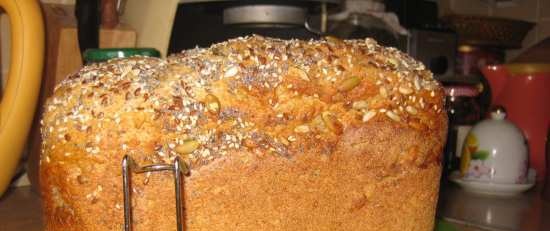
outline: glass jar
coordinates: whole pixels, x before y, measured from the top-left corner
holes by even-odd
[[[446,109],[449,120],[447,143],[445,147],[444,158],[444,175],[447,175],[459,168],[460,162],[460,158],[463,142],[468,132],[476,122],[481,119],[480,106],[478,101],[478,97],[480,93],[479,89],[475,85],[461,84],[453,84],[445,86],[446,100]]]

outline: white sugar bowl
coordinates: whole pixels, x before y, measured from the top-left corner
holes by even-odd
[[[478,123],[471,129],[466,138],[463,145],[460,168],[460,172],[463,180],[487,182],[501,184],[522,184],[526,182],[528,170],[528,150],[526,141],[524,136],[520,129],[507,119],[505,110],[501,107],[497,107],[491,111],[491,118],[482,121]]]

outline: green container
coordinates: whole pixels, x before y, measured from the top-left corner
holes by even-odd
[[[102,62],[115,58],[122,58],[134,56],[160,57],[160,52],[153,48],[105,48],[101,49],[88,49],[84,52],[83,57],[86,64]]]

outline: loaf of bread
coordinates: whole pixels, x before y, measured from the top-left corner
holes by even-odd
[[[444,95],[440,85],[423,65],[395,49],[382,47],[373,40],[341,40],[329,37],[319,41],[283,40],[255,36],[229,40],[209,47],[187,50],[164,59],[139,57],[113,60],[85,67],[59,84],[46,106],[42,122],[43,149],[40,168],[41,191],[43,200],[45,231],[84,231],[123,230],[124,220],[121,162],[124,155],[129,155],[140,165],[170,163],[179,155],[191,171],[184,179],[184,218],[186,231],[240,230],[244,231],[271,230],[346,230],[432,231],[439,186],[440,156],[446,136],[447,118],[443,109]],[[133,226],[135,231],[176,230],[174,180],[170,171],[132,175]]]

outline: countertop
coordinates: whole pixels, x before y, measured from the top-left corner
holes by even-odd
[[[35,192],[31,191],[30,186],[22,186],[24,187],[10,188],[9,190],[0,200],[0,231],[41,231],[42,223],[40,202],[38,194]]]
[[[550,230],[550,220],[543,217],[550,218],[550,203],[542,201],[538,195],[540,195],[536,189],[521,196],[513,198],[493,198],[469,194],[461,190],[456,186],[449,184],[442,187],[438,208],[438,216],[454,225],[460,231],[546,231]],[[14,231],[18,230],[33,231],[41,231],[42,224],[40,202],[38,194],[32,191],[29,186],[25,186],[11,189],[0,200],[0,231]]]
[[[441,186],[438,208],[438,216],[447,221],[463,224],[483,230],[498,231],[550,231],[550,202],[541,200],[540,187],[536,187],[525,193],[514,197],[497,197],[472,194],[464,191],[454,184],[448,183]]]

